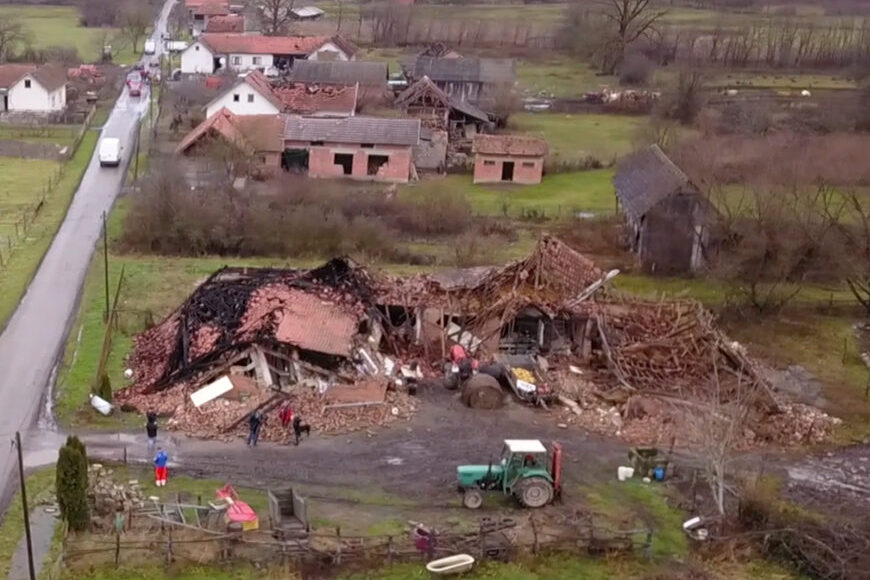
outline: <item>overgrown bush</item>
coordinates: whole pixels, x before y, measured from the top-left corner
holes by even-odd
[[[87,495],[88,478],[87,469],[87,460],[83,444],[77,439],[71,437],[64,446],[60,447],[58,460],[56,466],[56,492],[62,517],[68,524],[70,529],[76,531],[82,531],[87,529],[90,519]]]
[[[190,190],[184,186],[184,175],[169,163],[159,174],[149,177],[142,190],[134,199],[121,242],[124,250],[173,255],[202,255],[322,257],[349,254],[367,258],[417,263],[427,261],[413,256],[401,245],[405,242],[456,236],[477,231],[481,223],[492,221],[474,217],[470,204],[462,192],[448,191],[422,197],[411,197],[368,185],[352,186],[340,182],[316,181],[295,177],[274,180],[255,193],[235,190],[227,186]],[[512,229],[505,225],[501,231]]]

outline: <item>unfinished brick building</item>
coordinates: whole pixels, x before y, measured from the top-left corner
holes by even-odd
[[[413,170],[412,159],[412,148],[420,142],[420,121],[416,119],[394,119],[357,116],[345,118],[315,118],[295,116],[287,116],[284,133],[285,156],[285,168],[291,171],[298,171],[317,178],[343,177],[352,179],[402,183],[408,182]]]
[[[548,152],[548,147],[545,141],[535,137],[512,135],[475,135],[472,150],[475,155],[474,168],[474,183],[503,183],[536,184],[541,182],[543,173],[544,159]]]

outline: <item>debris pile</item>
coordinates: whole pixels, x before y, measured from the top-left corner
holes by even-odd
[[[119,511],[127,511],[133,509],[142,509],[145,505],[146,499],[138,480],[131,480],[124,484],[117,483],[113,476],[113,470],[105,468],[103,465],[95,463],[88,466],[88,496],[93,503],[95,515],[103,517],[110,516]]]

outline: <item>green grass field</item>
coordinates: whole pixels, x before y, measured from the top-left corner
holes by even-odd
[[[549,147],[551,160],[576,160],[592,156],[605,163],[609,163],[633,150],[640,129],[647,123],[644,117],[600,114],[520,113],[512,116],[509,121],[510,129],[529,134],[540,136],[547,140]]]
[[[81,59],[85,62],[96,62],[100,57],[104,38],[112,45],[114,62],[124,64],[135,62],[136,58],[128,42],[120,38],[117,29],[105,28],[86,28],[79,25],[80,14],[76,7],[59,6],[1,5],[0,10],[0,19],[18,18],[30,32],[32,47],[42,50],[51,46],[75,47]]]
[[[519,89],[526,95],[532,96],[542,93],[559,98],[579,97],[586,93],[598,90],[604,86],[615,87],[619,84],[615,77],[598,75],[596,70],[590,65],[581,61],[560,55],[555,54],[539,59],[528,59],[518,60],[516,64],[517,80]]]
[[[10,140],[27,142],[32,143],[54,143],[62,145],[68,145],[72,144],[80,129],[79,125],[49,125],[19,126],[2,124],[0,127],[0,140]]]
[[[28,231],[27,239],[16,247],[5,269],[0,274],[0,326],[3,326],[14,310],[36,270],[41,258],[49,246],[66,213],[68,207],[94,151],[98,136],[97,132],[89,131],[85,136],[76,153],[66,164],[63,177],[55,188],[48,196],[37,218]],[[33,188],[42,183],[50,166],[41,166],[43,173],[38,172],[35,167],[31,167],[30,177],[35,180]],[[9,173],[2,171],[4,187],[8,175],[14,174],[11,168]],[[22,160],[15,159],[13,164],[16,168],[22,165]]]
[[[2,178],[0,182],[0,252],[4,257],[4,262],[9,252],[6,238],[11,238],[13,244],[17,244],[15,229],[15,223],[20,221],[23,215],[32,212],[34,207],[38,204],[48,184],[49,176],[55,176],[60,165],[58,162],[43,160],[0,157],[0,174]],[[19,235],[24,236],[23,229],[19,228]]]
[[[410,196],[422,196],[437,195],[446,191],[459,191],[467,195],[474,211],[482,215],[522,217],[552,219],[571,216],[579,212],[606,214],[614,211],[614,200],[611,182],[612,170],[597,170],[546,175],[540,185],[474,185],[470,175],[453,175],[442,178],[426,180],[413,185],[403,186],[401,191]]]
[[[25,531],[20,495],[17,491],[10,501],[9,507],[3,517],[2,525],[0,525],[0,575],[4,578],[8,577],[14,553]],[[29,505],[36,506],[41,501],[46,501],[53,492],[55,480],[55,471],[53,467],[36,470],[27,476],[26,481]]]

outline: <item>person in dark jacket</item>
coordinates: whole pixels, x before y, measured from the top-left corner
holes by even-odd
[[[156,442],[157,438],[158,428],[156,421],[151,421],[150,418],[146,425],[146,431],[148,442],[148,448],[149,452],[153,452]]]
[[[303,431],[310,438],[310,426],[302,421],[301,417],[297,414],[293,417],[292,424],[295,437],[295,445],[299,446],[298,445]]]
[[[265,421],[265,418],[262,411],[258,409],[253,413],[249,419],[249,429],[248,446],[252,447],[257,445],[261,429]]]

